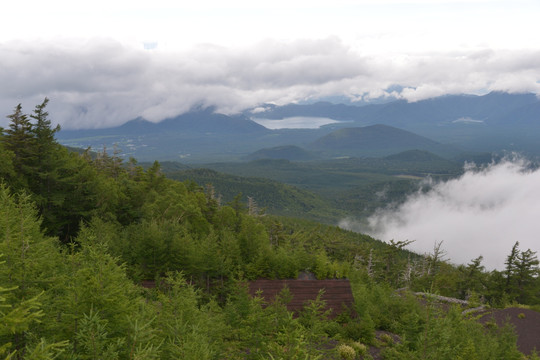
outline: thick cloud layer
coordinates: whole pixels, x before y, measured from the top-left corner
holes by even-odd
[[[369,219],[370,231],[374,237],[384,240],[415,240],[409,249],[422,253],[432,252],[435,243],[443,241],[442,248],[447,251],[447,256],[453,263],[466,263],[482,254],[486,268],[503,268],[505,260],[515,242],[519,241],[521,250],[531,249],[540,252],[540,222],[538,218],[540,211],[540,170],[530,170],[524,161],[515,160],[502,162],[482,169],[470,168],[460,178],[436,185],[428,193],[419,193],[412,196],[402,205],[392,210],[381,210]]]
[[[28,112],[46,96],[51,99],[49,113],[65,128],[92,128],[114,126],[139,116],[155,121],[177,115],[199,105],[216,106],[220,112],[233,113],[267,102],[282,104],[315,97],[333,95],[345,95],[355,98],[363,97],[396,96],[412,101],[453,93],[484,93],[492,90],[540,93],[540,51],[477,51],[454,53],[407,54],[391,57],[363,55],[345,44],[337,37],[317,40],[300,40],[283,42],[268,40],[240,48],[232,48],[204,45],[181,51],[146,50],[108,39],[78,40],[59,39],[55,41],[7,42],[0,44],[0,111],[7,116],[19,102]],[[396,84],[405,88],[399,93],[389,93],[385,90]],[[0,127],[8,122],[2,115]]]

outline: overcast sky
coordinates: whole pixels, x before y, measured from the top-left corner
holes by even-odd
[[[232,113],[266,102],[281,104],[329,95],[345,95],[353,98],[386,96],[391,85],[405,86],[404,91],[392,95],[414,101],[439,95],[460,93],[481,94],[494,90],[540,93],[540,0],[367,0],[177,1],[173,0],[121,1],[17,0],[0,4],[0,97],[1,125],[8,124],[5,118],[19,102],[28,112],[47,95],[51,100],[49,110],[53,119],[65,128],[114,126],[141,115],[154,122],[178,114],[198,105],[215,105],[221,112]]]

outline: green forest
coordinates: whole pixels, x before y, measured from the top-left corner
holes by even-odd
[[[51,126],[46,99],[27,114],[19,104],[9,116],[9,126],[0,133],[0,359],[371,359],[370,348],[377,348],[381,359],[539,359],[534,353],[526,357],[518,351],[512,327],[482,326],[473,315],[463,315],[461,307],[441,308],[432,298],[420,302],[415,291],[469,300],[469,306],[505,307],[512,304],[540,309],[539,263],[535,252],[520,248],[518,242],[509,250],[504,271],[485,271],[480,254],[471,254],[471,263],[455,266],[446,258],[441,244],[435,244],[432,254],[417,254],[407,251],[408,242],[383,243],[371,237],[305,219],[265,214],[252,202],[243,202],[240,195],[224,204],[211,186],[166,178],[158,162],[145,169],[134,159],[126,161],[106,151],[71,151],[54,140],[59,128]],[[245,283],[258,278],[279,279],[296,278],[302,271],[312,272],[318,279],[349,278],[354,296],[354,307],[331,317],[320,297],[312,301],[297,315],[287,311],[286,304],[290,297],[286,289],[270,304],[259,296],[250,297]],[[151,280],[156,286],[150,289],[140,285]]]

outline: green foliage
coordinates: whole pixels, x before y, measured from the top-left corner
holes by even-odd
[[[60,358],[65,351],[68,344],[68,340],[54,343],[49,343],[44,339],[40,339],[35,345],[27,347],[24,352],[24,359],[33,360],[51,360],[55,359]]]
[[[388,203],[402,201],[406,195],[419,188],[419,179],[429,175],[433,178],[446,178],[458,175],[462,172],[460,165],[433,155],[418,154],[414,151],[409,154],[385,158],[356,158],[328,161],[292,162],[285,160],[261,160],[244,163],[227,163],[203,164],[204,168],[177,171],[177,166],[170,165],[164,171],[170,178],[183,181],[188,180],[194,181],[202,186],[212,184],[214,190],[226,202],[231,201],[239,193],[245,194],[244,200],[251,196],[269,213],[276,215],[300,217],[330,223],[334,223],[348,216],[360,217],[368,215],[377,208],[384,206]],[[253,178],[251,174],[257,174],[258,178]]]
[[[484,329],[479,323],[462,318],[459,308],[453,308],[444,316],[433,314],[427,321],[425,330],[420,339],[420,348],[422,353],[426,359],[454,359],[458,358],[467,359],[493,359],[497,358],[504,359],[519,359],[523,356],[516,350],[515,339],[513,342],[511,332],[504,328],[501,332],[493,332],[489,336],[485,336]]]
[[[326,302],[321,298],[324,294],[324,290],[320,290],[315,300],[310,300],[303,308],[299,315],[298,320],[300,324],[308,332],[309,336],[308,340],[313,341],[317,341],[326,336],[326,324],[329,322],[330,310],[326,310]]]
[[[215,304],[211,303],[203,305],[200,304],[201,296],[199,291],[187,283],[184,276],[180,273],[170,273],[163,281],[165,289],[157,297],[158,316],[155,321],[155,326],[159,329],[164,342],[161,357],[169,359],[213,359],[220,358],[223,345],[221,335],[229,330],[224,323],[221,311]]]
[[[255,199],[259,207],[267,212],[275,215],[290,216],[300,216],[316,220],[323,220],[329,217],[336,220],[341,216],[345,216],[345,213],[332,208],[333,204],[320,196],[297,187],[262,178],[242,177],[218,173],[212,170],[204,169],[191,169],[166,173],[169,178],[181,181],[194,181],[202,186],[210,184],[224,203],[232,202],[239,193],[243,194],[241,200],[247,202],[249,197]]]
[[[4,288],[0,286],[0,340],[2,345],[0,345],[0,355],[6,355],[11,354],[12,357],[17,351],[11,352],[12,347],[18,345],[20,350],[21,344],[14,344],[20,337],[25,332],[29,329],[31,325],[38,322],[43,315],[40,304],[37,297],[26,300],[18,299],[14,299],[8,302],[8,297],[15,288]],[[3,260],[0,266],[4,266]]]
[[[363,358],[368,352],[368,347],[362,343],[358,342],[352,342],[350,345],[355,351],[357,355],[361,358]]]
[[[510,300],[516,300],[522,303],[528,303],[532,302],[538,287],[537,280],[540,273],[539,261],[535,252],[529,249],[525,251],[519,250],[519,242],[516,242],[513,247],[505,262],[506,266],[504,273],[505,280],[504,291]]]
[[[92,308],[89,313],[84,315],[80,322],[79,330],[75,338],[79,346],[79,352],[78,356],[82,359],[90,359],[94,360],[101,359],[106,359],[110,360],[114,359],[118,359],[120,347],[125,346],[123,339],[116,339],[116,341],[112,341],[109,337],[108,321],[100,317],[99,312],[95,312]]]
[[[346,360],[354,360],[356,357],[356,352],[354,348],[350,346],[345,344],[341,344],[336,349],[340,358]]]

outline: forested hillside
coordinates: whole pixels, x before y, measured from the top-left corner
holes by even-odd
[[[304,220],[264,216],[255,206],[236,200],[221,204],[217,194],[189,180],[181,182],[165,178],[157,162],[145,171],[134,159],[126,162],[104,150],[96,154],[72,152],[57,143],[46,109],[47,99],[27,115],[19,104],[9,116],[10,126],[0,132],[0,358],[12,359],[365,359],[376,356],[386,359],[523,359],[510,327],[484,326],[465,316],[456,307],[446,311],[431,300],[419,302],[412,291],[424,291],[468,299],[471,305],[503,306],[513,302],[532,305],[540,304],[537,254],[519,248],[518,242],[509,252],[506,271],[485,272],[476,253],[469,265],[453,266],[445,257],[439,243],[431,254],[416,254],[406,251],[407,242],[383,243],[367,236]],[[350,278],[355,300],[354,308],[329,318],[320,299],[315,300],[296,316],[286,310],[287,292],[270,304],[248,295],[245,282],[257,278],[296,278],[300,271],[310,271],[318,278]],[[139,285],[150,279],[156,286],[150,290]]]
[[[464,160],[456,161],[447,160],[429,152],[418,150],[411,150],[380,158],[346,158],[330,160],[302,161],[295,161],[268,158],[246,162],[235,162],[192,165],[191,169],[182,168],[180,163],[170,162],[162,164],[163,171],[167,177],[182,181],[190,179],[204,186],[211,184],[212,190],[228,203],[241,193],[244,203],[250,197],[262,208],[273,214],[306,218],[331,224],[335,224],[346,217],[364,218],[370,215],[378,208],[401,202],[409,195],[426,185],[425,179],[437,180],[446,180],[462,174]],[[148,168],[151,163],[144,163]]]

